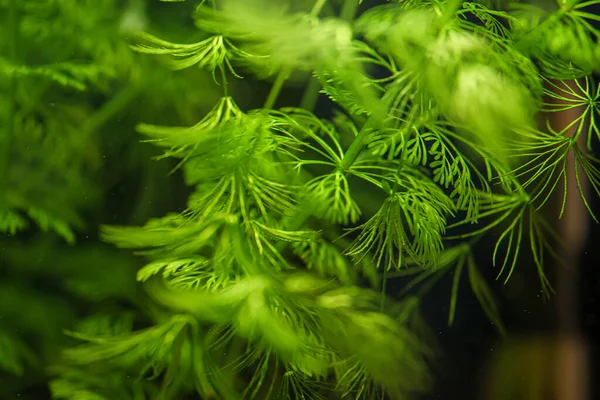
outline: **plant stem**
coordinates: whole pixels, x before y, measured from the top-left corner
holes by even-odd
[[[320,94],[321,87],[320,83],[316,77],[311,77],[308,86],[305,91],[301,100],[299,107],[312,113],[315,108]]]
[[[286,80],[288,79],[292,72],[292,68],[286,67],[279,72],[267,98],[263,107],[265,109],[271,109],[273,108]],[[326,0],[317,0],[312,9],[311,10],[310,15],[315,17],[319,15],[322,9],[326,3]],[[316,89],[309,87],[304,97]],[[313,104],[313,109],[316,102],[316,97]],[[309,98],[315,95],[314,94],[310,94]],[[316,95],[318,98],[318,88]],[[356,4],[357,0],[353,0]],[[348,1],[345,3],[352,2],[353,1]],[[307,101],[313,101],[308,99]]]
[[[228,97],[228,85],[226,73],[224,66],[220,68],[222,82],[223,88],[223,95],[224,97]]]
[[[84,126],[84,130],[87,132],[94,132],[96,131],[133,100],[137,95],[139,91],[138,86],[133,84],[127,86],[118,93],[107,102],[95,113],[88,119]]]
[[[389,113],[387,111],[390,98],[392,92],[388,91],[383,97],[379,99],[373,107],[373,111],[358,133],[356,137],[344,155],[340,168],[346,173],[347,173],[363,150],[365,141],[372,130],[385,123]]]
[[[384,312],[385,308],[386,294],[386,290],[388,275],[388,270],[389,269],[385,268],[384,269],[382,280],[381,298],[380,311],[380,312]]]
[[[463,0],[450,0],[446,5],[445,9],[444,9],[442,17],[440,21],[441,24],[444,25],[454,17],[456,12],[458,11],[461,6],[463,2]]]
[[[310,14],[313,16],[318,16],[326,3],[327,0],[317,0],[312,9],[311,10]]]
[[[343,7],[340,14],[340,18],[345,21],[349,22],[353,20],[358,10],[359,2],[358,0],[345,0]]]
[[[264,109],[272,109],[282,89],[285,82],[291,74],[292,69],[288,67],[283,68],[277,76],[275,81],[263,106]]]
[[[371,131],[379,122],[371,115],[363,126],[354,140],[351,144],[344,156],[340,167],[346,174],[352,166],[362,151],[364,146],[364,143],[368,135]]]

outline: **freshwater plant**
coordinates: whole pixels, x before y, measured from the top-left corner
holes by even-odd
[[[197,41],[175,42],[165,33],[139,32],[130,48],[168,64],[176,73],[197,66],[209,72],[222,93],[219,101],[191,127],[141,122],[136,128],[146,141],[162,149],[162,158],[178,160],[173,173],[181,172],[192,191],[184,210],[148,220],[143,226],[103,226],[102,240],[136,252],[146,261],[136,274],[149,296],[143,307],[143,324],[128,315],[91,318],[83,330],[68,333],[84,343],[65,350],[63,360],[53,368],[52,392],[59,399],[180,399],[190,394],[202,399],[250,399],[411,398],[431,387],[429,364],[435,352],[419,310],[420,301],[444,275],[452,275],[448,323],[460,312],[459,292],[468,285],[501,335],[505,330],[494,297],[473,253],[483,237],[494,237],[492,260],[500,280],[507,282],[517,268],[536,268],[542,293],[550,297],[553,288],[545,272],[548,256],[556,256],[557,237],[544,211],[557,191],[562,200],[556,218],[562,217],[569,191],[578,191],[593,219],[598,220],[589,197],[600,195],[600,169],[592,151],[600,136],[595,120],[600,93],[591,76],[600,69],[599,31],[593,26],[600,18],[587,10],[599,2],[574,0],[542,3],[499,1],[417,0],[378,2],[351,0],[278,1],[258,0],[204,0],[194,9],[193,20],[200,34]],[[261,108],[246,109],[235,95],[239,80],[255,78],[272,84]],[[566,110],[582,110],[569,126],[557,130],[545,118]],[[304,93],[295,103],[283,104],[280,94],[290,85],[306,83]],[[575,187],[567,184],[568,157],[572,157],[577,178]],[[327,99],[335,105],[331,113],[319,112],[317,104]],[[405,288],[399,293],[388,290],[390,281],[400,280]]]

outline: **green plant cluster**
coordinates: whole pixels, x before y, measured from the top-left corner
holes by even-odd
[[[214,92],[208,85],[201,98],[186,90],[190,84],[209,84],[211,79],[200,72],[174,77],[152,60],[138,56],[129,46],[133,33],[148,25],[144,1],[30,0],[1,0],[0,8],[0,398],[47,399],[49,372],[45,367],[59,363],[61,350],[73,342],[62,332],[81,321],[82,327],[94,325],[85,320],[103,322],[111,313],[130,315],[131,306],[114,306],[115,302],[133,303],[138,301],[134,274],[136,260],[95,241],[98,221],[108,222],[112,219],[132,223],[146,220],[151,213],[147,199],[157,199],[156,193],[171,184],[157,180],[168,172],[151,159],[153,151],[136,145],[136,137],[128,134],[136,122],[164,110],[179,121],[191,121],[197,110],[214,100]],[[122,218],[111,209],[112,191],[132,171],[139,171],[139,187],[127,188],[133,215]],[[131,106],[145,99],[143,107]]]
[[[600,136],[594,115],[599,111],[600,90],[590,77],[600,69],[600,32],[592,24],[600,18],[587,10],[598,1],[562,1],[539,4],[505,1],[410,0],[374,5],[356,0],[331,1],[205,0],[194,9],[193,22],[200,33],[195,41],[169,41],[175,34],[139,32],[130,49],[99,38],[97,43],[75,40],[77,25],[39,23],[61,5],[96,15],[116,9],[114,2],[3,0],[11,33],[58,42],[55,37],[70,38],[91,63],[73,64],[69,46],[47,47],[51,65],[39,67],[14,48],[0,61],[8,86],[4,120],[9,122],[5,140],[4,170],[18,175],[16,156],[40,152],[38,172],[71,179],[72,164],[91,160],[78,150],[52,147],[57,156],[49,158],[23,100],[51,84],[70,89],[100,90],[116,76],[134,76],[135,92],[148,89],[135,71],[132,50],[181,71],[200,66],[219,84],[220,98],[198,122],[176,127],[168,115],[137,126],[137,131],[163,152],[158,158],[174,159],[191,191],[185,210],[150,219],[142,226],[103,226],[101,239],[142,256],[147,263],[137,271],[137,280],[146,290],[143,325],[133,312],[92,315],[69,334],[83,343],[67,349],[52,368],[51,390],[56,399],[180,399],[192,394],[204,399],[257,399],[410,398],[430,388],[429,364],[435,352],[419,312],[420,299],[445,275],[452,274],[449,323],[460,310],[458,295],[463,277],[500,333],[505,332],[496,303],[472,252],[482,237],[494,236],[493,264],[498,267],[498,277],[507,282],[527,252],[545,295],[553,291],[544,271],[547,255],[555,256],[556,234],[541,212],[560,189],[562,217],[569,189],[579,192],[593,219],[597,219],[588,196],[600,196],[600,169],[592,151]],[[77,205],[51,201],[58,211],[37,202],[45,196],[31,195],[2,172],[2,228],[11,233],[24,226],[26,216],[72,241]],[[240,80],[253,77],[272,83],[262,108],[246,109],[235,95]],[[580,116],[561,131],[538,119],[538,114],[580,109]],[[64,190],[46,176],[30,190],[48,189],[72,199],[68,189],[85,187],[80,181],[64,182]],[[84,145],[87,132],[51,127],[59,132],[60,146]],[[287,83],[309,82],[296,104],[279,104]],[[338,107],[326,118],[316,116],[317,101],[327,97]],[[387,282],[406,277],[403,293],[389,293]],[[573,159],[577,187],[567,187],[567,162]],[[22,137],[34,142],[33,152],[18,151]],[[46,108],[52,105],[37,98],[31,104]],[[70,121],[51,110],[52,120]],[[59,174],[48,163],[70,171]],[[16,14],[31,18],[17,24]],[[593,190],[584,193],[584,180]],[[89,21],[73,14],[73,21]]]

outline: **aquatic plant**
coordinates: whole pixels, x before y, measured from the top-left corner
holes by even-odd
[[[600,195],[600,171],[592,150],[600,135],[595,119],[600,93],[590,77],[600,68],[599,32],[591,23],[600,19],[586,9],[598,2],[563,1],[541,5],[506,1],[409,0],[375,4],[356,0],[330,1],[205,0],[194,9],[193,20],[201,35],[196,42],[182,43],[146,31],[138,33],[131,49],[164,61],[175,71],[197,67],[209,72],[222,91],[222,98],[191,127],[140,123],[136,130],[164,153],[161,158],[174,159],[192,191],[185,210],[149,220],[144,226],[103,226],[102,240],[135,251],[147,261],[136,276],[149,295],[144,326],[136,326],[130,315],[99,319],[72,335],[85,343],[66,350],[51,387],[56,399],[178,399],[193,392],[203,399],[246,399],[407,398],[427,390],[431,383],[428,365],[432,352],[418,302],[445,274],[452,274],[449,324],[460,311],[459,293],[464,278],[500,334],[505,330],[491,290],[472,252],[482,237],[494,236],[495,244],[491,260],[503,282],[509,280],[515,269],[532,267],[519,261],[526,255],[532,259],[545,295],[553,291],[544,271],[548,254],[554,257],[556,236],[542,211],[556,192],[562,189],[561,217],[569,189],[579,192],[593,219],[597,219],[587,196]],[[244,110],[232,89],[243,76],[272,82],[261,108]],[[560,130],[538,120],[539,114],[581,109],[580,117]],[[297,82],[307,82],[304,94],[295,104],[282,104],[280,93]],[[572,155],[577,173],[576,187],[567,186],[567,161]],[[320,116],[316,103],[327,97],[335,106],[335,112]],[[389,280],[407,278],[403,293],[389,292]],[[585,179],[593,190],[586,194],[581,183]]]

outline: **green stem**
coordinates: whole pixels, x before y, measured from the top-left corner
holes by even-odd
[[[311,77],[308,86],[305,91],[301,100],[300,104],[300,108],[311,112],[315,109],[320,93],[321,86],[319,81],[315,77]]]
[[[455,15],[457,11],[461,8],[463,1],[464,0],[450,0],[446,5],[442,19],[443,23],[445,23],[451,20]]]
[[[84,126],[84,131],[89,132],[95,132],[127,105],[136,97],[139,91],[138,86],[133,84],[127,86],[114,96],[111,100],[107,102],[95,113],[88,119]]]
[[[220,68],[222,82],[223,88],[223,97],[227,97],[229,96],[228,92],[228,88],[227,75],[224,67],[222,65]]]
[[[292,68],[287,67],[282,70],[278,74],[263,107],[265,109],[272,109],[275,104],[280,93],[286,80],[288,79],[292,72]],[[317,0],[312,9],[311,10],[310,14],[315,17],[319,15],[322,9],[326,3],[326,0]],[[315,89],[310,89],[310,85],[308,90],[313,90]],[[318,97],[318,89],[316,94]],[[316,98],[314,102],[316,105]],[[309,96],[314,96],[314,94]],[[305,97],[307,96],[305,93]]]
[[[380,308],[380,312],[384,313],[385,308],[386,294],[386,290],[388,275],[388,270],[389,269],[385,268],[384,269],[382,280],[381,301]]]
[[[342,170],[347,173],[354,163],[364,148],[364,144],[368,136],[371,132],[374,127],[380,123],[372,115],[363,126],[354,140],[346,152],[342,160],[341,167]]]
[[[263,106],[264,109],[272,109],[275,104],[278,97],[282,89],[285,82],[291,74],[292,69],[288,67],[283,68],[277,76],[275,81]]]
[[[340,168],[347,173],[361,153],[364,147],[365,141],[372,130],[384,124],[387,117],[388,104],[393,93],[388,91],[383,97],[379,99],[373,107],[373,111],[344,155]]]
[[[359,2],[358,0],[345,0],[343,7],[340,14],[340,18],[345,21],[349,22],[353,20],[355,17],[358,10]]]
[[[318,16],[323,8],[327,1],[328,0],[317,0],[312,9],[311,10],[310,14],[314,16]]]
[[[580,4],[580,0],[567,0],[563,6],[561,6],[561,10],[568,11],[572,10],[579,2]]]

